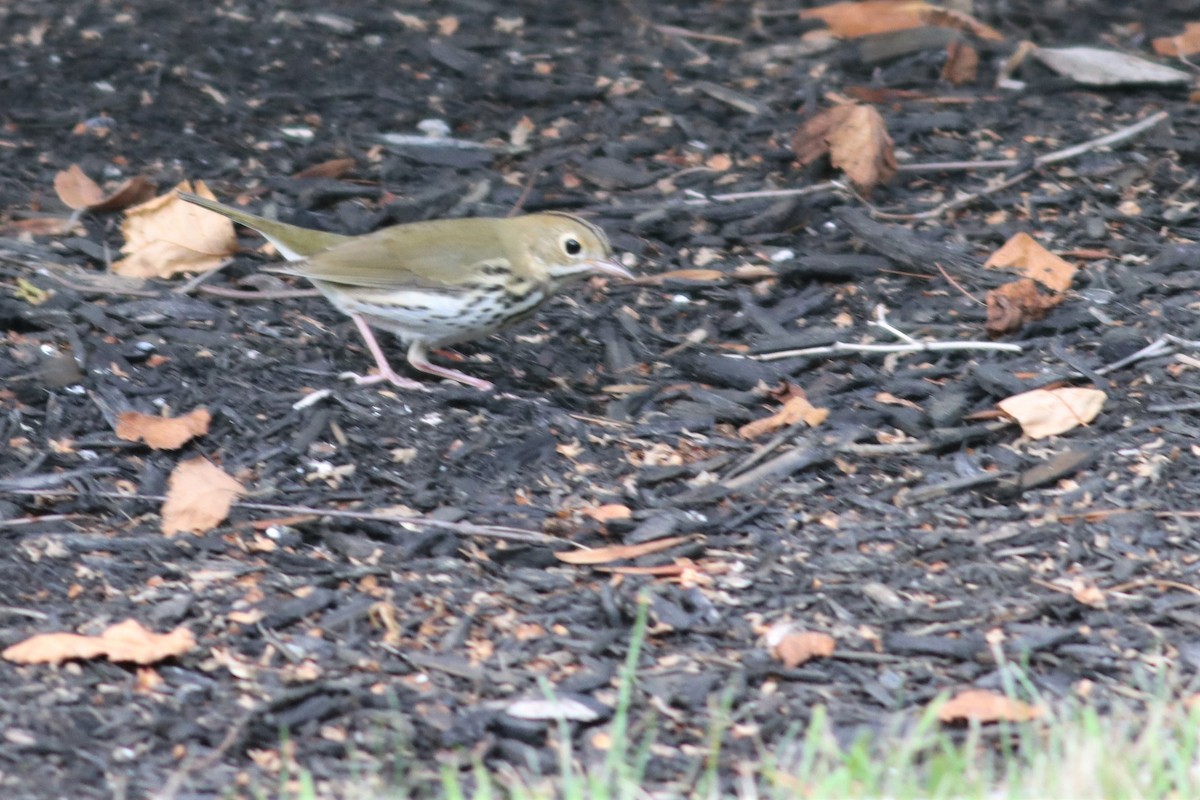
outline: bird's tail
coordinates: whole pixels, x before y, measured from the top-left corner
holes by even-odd
[[[193,194],[180,191],[178,195],[181,199],[222,215],[261,234],[273,244],[285,258],[291,261],[302,260],[352,238],[343,235],[309,229],[272,220]]]

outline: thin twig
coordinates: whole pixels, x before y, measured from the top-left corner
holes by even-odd
[[[935,262],[934,265],[948,283],[966,297],[972,301],[979,305],[986,305],[986,303],[973,296],[954,279],[939,262]]]
[[[577,546],[569,540],[525,529],[505,526],[484,525],[433,519],[428,517],[381,514],[304,506],[235,501],[235,505],[244,509],[288,514],[321,516],[345,519],[372,521],[439,529],[458,534],[537,544],[566,544]],[[85,496],[109,499],[132,500],[161,503],[166,500],[165,496],[108,492],[87,492]],[[78,491],[38,489],[9,489],[10,494],[67,497],[82,496]]]
[[[707,41],[738,46],[744,44],[743,40],[729,36],[699,32],[672,25],[652,23],[652,27],[662,35]]]
[[[529,174],[521,193],[506,216],[512,217],[518,215],[521,211],[532,192],[536,180],[542,170],[544,165],[536,161],[529,166]]]
[[[1181,349],[1195,350],[1200,349],[1200,340],[1189,340],[1169,334],[1164,334],[1137,351],[1117,361],[1094,370],[1095,375],[1104,376],[1139,361],[1151,358],[1174,355]],[[1085,377],[1091,377],[1076,369],[1073,374]]]
[[[275,300],[304,298],[320,296],[320,292],[315,289],[248,290],[241,290],[223,286],[216,286],[200,285],[196,289],[201,293],[224,298],[243,300]]]
[[[1038,167],[1071,159],[1099,148],[1120,143],[1137,136],[1168,118],[1169,112],[1160,111],[1126,127],[1088,141],[1044,154],[1035,158],[1032,163]],[[898,171],[914,173],[941,171],[975,171],[987,169],[1009,169],[1019,166],[1023,161],[1019,159],[999,159],[1001,160],[980,161],[930,162],[899,165]]]
[[[949,200],[923,212],[901,214],[882,211],[868,203],[863,198],[859,198],[869,210],[872,217],[878,219],[896,221],[917,221],[935,218],[947,212],[970,204],[986,196],[999,192],[1023,182],[1037,171],[1032,169],[1024,171],[978,191]]]
[[[686,205],[706,205],[712,203],[732,202],[744,200],[761,199],[773,199],[804,196],[844,188],[844,184],[839,181],[828,181],[795,189],[776,189],[708,195],[692,190],[686,190],[685,194],[690,198],[684,201]]]
[[[882,328],[903,341],[897,344],[857,344],[837,341],[831,345],[748,355],[726,355],[732,358],[747,358],[759,361],[771,361],[785,358],[850,353],[888,353],[940,352],[956,350],[978,350],[1021,353],[1024,349],[1017,344],[979,341],[918,341],[887,323],[885,307],[880,305],[875,308],[876,319],[871,321],[870,325]]]
[[[1154,127],[1169,118],[1168,112],[1160,111],[1133,124],[1088,141],[1042,155],[1033,159],[1034,168],[1026,170],[976,192],[954,198],[925,211],[907,214],[897,214],[881,211],[866,204],[874,218],[898,221],[914,221],[931,219],[1022,182],[1033,175],[1040,167],[1074,158],[1082,154],[1129,140]],[[906,165],[901,171],[930,171],[935,167],[959,169],[969,169],[972,162],[948,162],[944,164]],[[1020,165],[1020,160],[1011,159],[1002,161],[976,162],[979,168],[1011,168]]]

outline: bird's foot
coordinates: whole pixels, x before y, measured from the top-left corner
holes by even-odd
[[[385,372],[379,372],[369,375],[361,375],[351,372],[343,372],[339,377],[343,379],[353,380],[357,385],[364,386],[379,383],[386,381],[401,389],[425,391],[427,386],[418,381],[406,378],[391,371]]]

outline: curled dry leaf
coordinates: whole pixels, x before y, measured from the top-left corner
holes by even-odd
[[[813,406],[799,388],[794,386],[793,391],[798,393],[788,398],[781,408],[771,416],[745,424],[739,430],[739,435],[745,439],[753,439],[802,421],[813,427],[822,424],[828,417],[830,410]]]
[[[143,441],[152,449],[176,450],[193,437],[205,435],[208,431],[211,415],[205,408],[198,408],[186,415],[172,418],[146,414],[134,411],[123,412],[118,417],[115,431],[118,438],[128,441]]]
[[[1039,320],[1045,317],[1048,311],[1062,302],[1064,294],[1047,294],[1038,289],[1038,284],[1031,279],[1024,278],[989,291],[987,295],[987,314],[986,329],[991,336],[998,336],[1019,330],[1026,322]]]
[[[128,210],[122,226],[125,242],[121,251],[126,257],[113,265],[113,271],[125,276],[166,278],[181,272],[201,272],[217,268],[238,248],[232,221],[179,199],[174,190]],[[194,190],[189,182],[185,181],[175,188],[211,199],[216,199],[203,182],[197,181]]]
[[[169,478],[167,498],[161,511],[164,534],[169,536],[181,532],[206,532],[226,518],[234,500],[244,492],[242,484],[203,457],[181,462],[174,470]]]
[[[984,266],[992,269],[1009,268],[1041,284],[1052,291],[1063,292],[1070,288],[1078,267],[1047,250],[1028,234],[1023,232],[1016,234],[986,260]]]
[[[827,658],[835,652],[836,640],[826,633],[807,631],[789,631],[779,638],[777,643],[771,648],[772,655],[778,659],[789,669],[799,666],[815,658]]]
[[[70,208],[95,212],[102,212],[119,210],[144,201],[153,196],[155,188],[153,183],[143,176],[136,176],[125,181],[112,193],[107,193],[76,164],[72,164],[69,168],[56,174],[54,181],[54,188],[60,199]]]
[[[961,692],[941,706],[938,712],[938,718],[942,723],[977,721],[981,723],[1008,722],[1026,722],[1044,716],[1045,709],[992,691],[973,689]]]
[[[1000,401],[996,406],[1021,426],[1023,434],[1031,439],[1038,439],[1060,434],[1091,422],[1098,416],[1106,400],[1106,394],[1101,390],[1078,387],[1063,387],[1054,389],[1039,389],[1019,394]]]
[[[897,169],[893,146],[882,116],[873,106],[853,103],[831,107],[817,114],[802,125],[793,138],[792,149],[801,164],[808,164],[828,154],[832,166],[843,171],[856,186],[864,192],[891,179]]]
[[[576,565],[595,565],[630,559],[662,551],[689,540],[689,537],[681,536],[657,540],[635,545],[618,545],[586,550],[577,550],[558,552],[554,554],[557,559],[566,563]]]
[[[167,634],[157,634],[148,630],[135,620],[130,619],[110,626],[97,636],[88,636],[70,633],[41,634],[9,647],[1,654],[6,660],[24,664],[47,663],[61,663],[68,660],[104,657],[111,661],[144,665],[154,663],[186,653],[195,646],[194,635],[185,627],[181,626]]]

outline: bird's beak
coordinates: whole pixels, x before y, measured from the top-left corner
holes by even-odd
[[[594,260],[586,262],[591,271],[600,274],[628,280],[633,280],[635,276],[615,259],[610,259]]]

